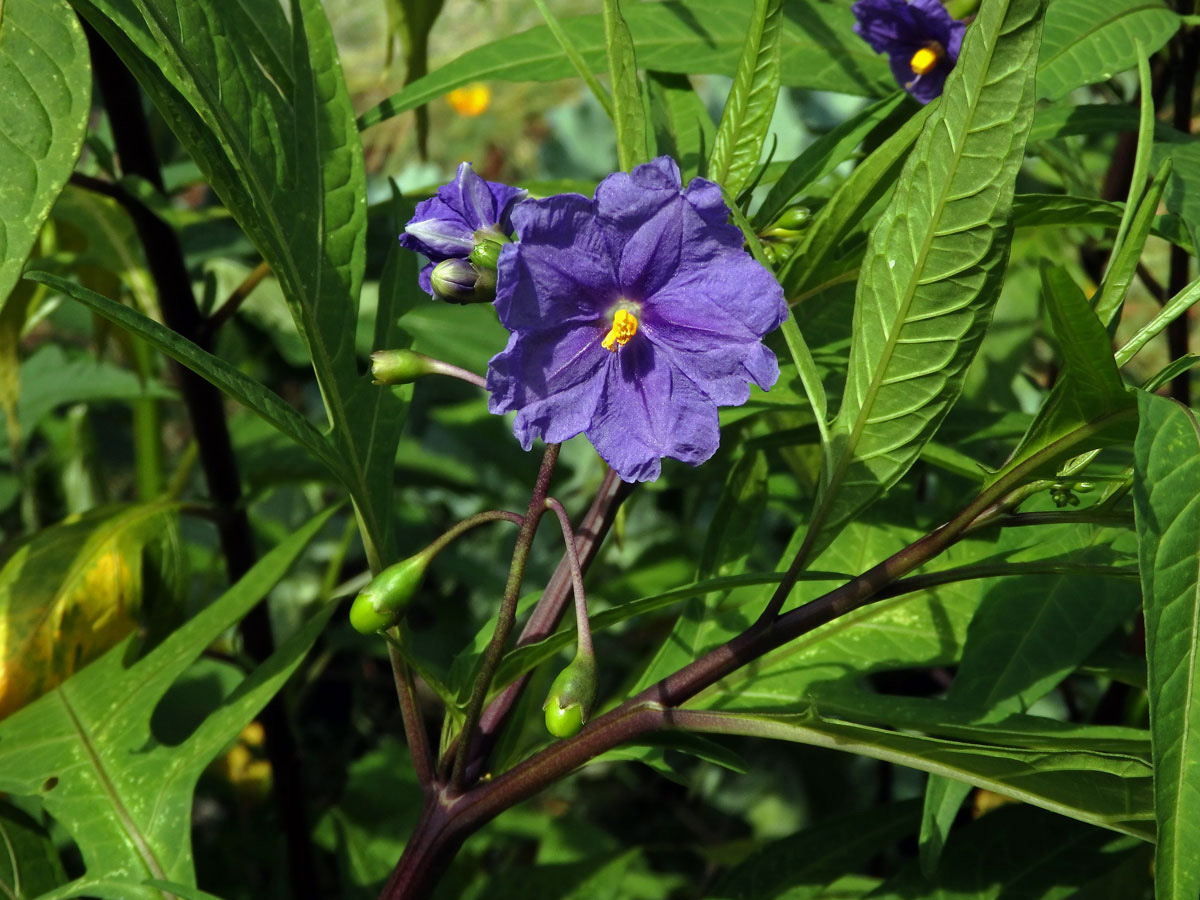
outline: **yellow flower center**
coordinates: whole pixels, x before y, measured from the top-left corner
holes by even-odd
[[[915,52],[910,61],[910,66],[913,72],[918,75],[926,75],[935,68],[939,61],[943,52],[941,46],[936,42],[931,42]]]
[[[638,332],[638,320],[634,315],[624,308],[618,308],[614,314],[612,326],[606,336],[602,341],[602,347],[612,352],[616,351],[618,347],[623,346]]]

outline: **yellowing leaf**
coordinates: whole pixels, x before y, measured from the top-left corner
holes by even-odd
[[[48,691],[121,640],[136,627],[143,596],[142,561],[149,547],[157,543],[169,551],[175,549],[175,506],[161,502],[128,507],[99,509],[43,530],[15,552],[0,570],[0,719]]]

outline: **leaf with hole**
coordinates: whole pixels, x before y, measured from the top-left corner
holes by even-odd
[[[334,608],[332,604],[317,613],[256,670],[183,741],[171,747],[157,740],[150,725],[154,710],[168,690],[209,645],[254,606],[279,581],[329,517],[329,512],[313,519],[268,554],[235,585],[140,660],[132,661],[136,649],[129,639],[38,700],[0,722],[0,791],[40,798],[49,814],[61,823],[79,847],[86,872],[47,899],[86,896],[115,900],[163,900],[167,893],[148,884],[150,878],[195,885],[191,846],[192,794],[200,774],[280,688],[301,661]]]

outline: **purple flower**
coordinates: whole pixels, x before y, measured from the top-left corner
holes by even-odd
[[[502,323],[512,332],[507,347],[490,361],[487,382],[492,413],[515,411],[514,433],[526,450],[537,436],[552,444],[584,432],[601,455],[626,482],[657,479],[662,456],[697,464],[711,457],[719,443],[717,406],[745,403],[751,380],[765,390],[776,382],[779,365],[760,339],[780,325],[788,313],[778,281],[743,250],[740,229],[726,223],[729,213],[717,184],[696,178],[682,191],[678,166],[663,156],[628,173],[611,174],[597,187],[594,200],[573,193],[522,203],[512,214],[519,241],[501,249],[495,306]]]
[[[470,163],[464,162],[459,165],[454,181],[438,188],[435,196],[418,204],[413,218],[400,236],[402,246],[427,256],[432,261],[420,272],[420,286],[428,293],[433,293],[430,278],[433,265],[448,259],[467,259],[476,243],[475,232],[479,230],[493,230],[508,235],[512,229],[510,217],[513,206],[527,195],[526,191],[499,183],[486,181],[472,170]]]
[[[887,54],[893,74],[899,84],[923,104],[941,95],[947,76],[957,61],[966,24],[952,18],[939,0],[859,0],[851,8],[857,20],[853,30],[877,52]]]

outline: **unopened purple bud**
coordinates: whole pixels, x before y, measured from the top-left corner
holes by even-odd
[[[495,297],[496,274],[494,270],[481,269],[464,260],[458,259],[449,259],[437,264],[431,273],[430,280],[435,296],[452,303],[464,304],[478,302],[491,302]]]

